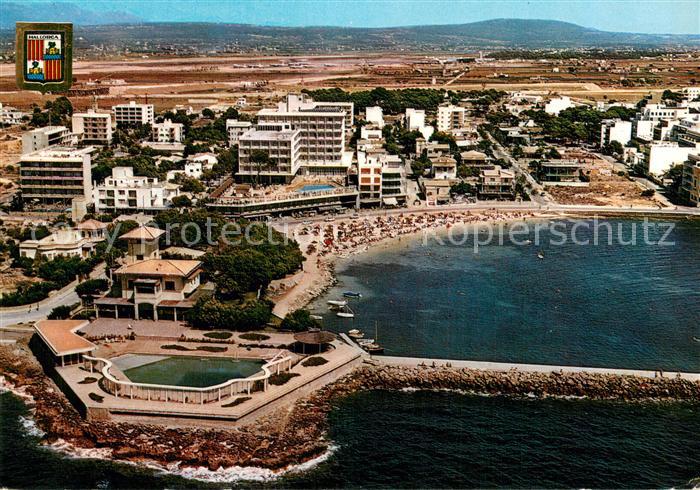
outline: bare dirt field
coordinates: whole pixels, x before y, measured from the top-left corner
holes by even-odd
[[[352,91],[382,86],[389,88],[428,87],[461,90],[492,88],[507,90],[531,90],[542,94],[557,93],[588,101],[607,99],[635,101],[648,94],[657,96],[666,88],[690,85],[700,78],[700,58],[687,57],[670,60],[653,59],[635,60],[559,60],[492,61],[461,63],[454,60],[414,54],[363,53],[326,56],[257,56],[129,58],[88,61],[75,61],[73,89],[87,90],[109,86],[109,95],[97,95],[98,104],[105,107],[120,101],[150,97],[158,110],[177,104],[188,104],[196,108],[211,104],[196,99],[215,99],[221,103],[231,103],[241,96],[266,98],[303,88],[338,87]],[[0,64],[0,102],[27,109],[32,103],[42,104],[54,97],[17,91],[14,79],[14,65]],[[93,95],[71,96],[71,100],[80,110],[93,104]]]

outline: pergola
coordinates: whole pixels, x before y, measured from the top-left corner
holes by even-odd
[[[316,345],[319,353],[323,351],[323,346],[332,342],[336,339],[336,336],[330,332],[318,330],[312,330],[304,332],[296,333],[294,335],[295,341],[301,343],[302,345],[303,354],[306,354],[306,345]]]

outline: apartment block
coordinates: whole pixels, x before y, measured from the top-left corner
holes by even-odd
[[[368,123],[376,126],[380,129],[384,127],[385,124],[383,114],[383,109],[378,106],[373,106],[365,108],[365,119]]]
[[[112,107],[115,117],[115,122],[117,125],[132,126],[153,124],[155,120],[154,113],[154,106],[151,104],[138,104],[134,101],[130,101],[129,104],[121,104]]]
[[[687,202],[689,204],[696,207],[700,206],[700,153],[690,154],[684,165],[683,181],[681,187],[681,195]]]
[[[507,198],[512,198],[514,191],[515,176],[512,171],[503,169],[499,166],[494,166],[493,168],[483,169],[480,174],[478,184],[478,193],[480,198],[500,199]]]
[[[112,176],[106,178],[104,183],[95,187],[93,191],[93,198],[96,212],[121,211],[131,212],[135,211],[154,212],[165,209],[170,205],[172,198],[180,195],[179,186],[174,184],[159,182],[157,178],[152,178],[141,176],[134,176],[132,167],[113,167]]]
[[[301,163],[302,145],[301,130],[292,128],[288,125],[271,125],[264,129],[258,129],[249,130],[239,137],[239,175],[249,176],[249,181],[262,175],[266,178],[290,182],[299,170]],[[267,154],[270,160],[269,165],[259,165],[254,162],[252,157],[256,151],[261,151]]]
[[[59,146],[70,145],[72,137],[70,130],[63,126],[47,126],[25,132],[22,136],[22,153],[26,154],[34,152],[54,146]]]
[[[248,121],[240,121],[236,119],[226,119],[226,129],[228,137],[228,143],[230,147],[238,144],[240,136],[244,133],[252,128],[252,123]]]
[[[624,146],[632,139],[632,123],[629,121],[624,121],[620,119],[609,119],[607,120],[603,120],[601,124],[600,147],[604,147],[614,141],[618,142]]]
[[[366,152],[362,151],[357,152],[358,172],[358,180],[360,195],[360,202],[364,205],[383,205],[394,206],[406,200],[406,172],[401,158],[397,155],[387,154],[385,150],[379,149],[374,149]]]
[[[690,154],[695,153],[700,149],[700,143],[697,147],[681,146],[675,142],[660,142],[649,145],[648,152],[646,160],[647,164],[647,174],[654,176],[659,177],[669,170],[672,166],[681,164],[687,160]]]
[[[72,130],[77,136],[80,141],[84,143],[109,145],[112,140],[112,127],[111,114],[107,113],[99,113],[91,109],[84,113],[74,113],[72,116]]]
[[[23,202],[39,202],[43,204],[69,204],[73,198],[80,197],[90,202],[92,197],[91,154],[95,148],[89,147],[80,149],[64,147],[53,147],[30,153],[22,156],[20,162],[20,182]]]
[[[152,141],[159,143],[181,143],[183,139],[183,124],[179,123],[173,123],[170,119],[166,119],[161,123],[156,123],[152,125]]]
[[[456,129],[462,129],[466,127],[468,122],[468,111],[466,108],[449,104],[444,104],[439,106],[438,105],[437,120],[437,130],[443,132],[449,132]]]

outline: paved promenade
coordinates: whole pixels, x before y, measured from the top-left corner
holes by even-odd
[[[662,372],[657,371],[604,368],[550,365],[507,363],[480,361],[439,359],[404,357],[381,356],[372,356],[372,359],[386,365],[394,366],[415,367],[420,365],[442,367],[449,365],[453,368],[464,368],[493,371],[507,371],[516,370],[524,372],[564,372],[569,373],[582,372],[594,374],[608,374],[624,376],[625,375],[652,378],[662,375],[667,378],[679,377],[692,381],[700,382],[700,373],[690,373],[667,371]]]

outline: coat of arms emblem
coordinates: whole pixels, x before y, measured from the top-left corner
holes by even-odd
[[[70,87],[72,80],[72,24],[44,23],[17,23],[17,83],[20,88],[31,90],[58,92],[65,91]]]

